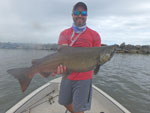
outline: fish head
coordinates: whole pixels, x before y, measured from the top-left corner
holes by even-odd
[[[111,46],[101,47],[102,49],[100,52],[100,57],[99,62],[100,60],[100,65],[102,65],[108,61],[112,58],[115,52],[118,47],[118,45],[113,45]]]

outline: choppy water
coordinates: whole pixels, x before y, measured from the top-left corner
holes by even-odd
[[[94,76],[93,83],[111,96],[124,106],[133,113],[150,113],[150,55],[141,55],[121,54],[116,54],[111,60],[111,61],[102,66],[100,71],[98,75]],[[27,91],[24,93],[21,92],[18,82],[11,76],[7,74],[6,70],[13,68],[30,66],[31,64],[31,60],[33,59],[40,58],[50,53],[50,51],[24,50],[14,50],[0,49],[0,113],[4,113],[6,110],[12,106],[18,101],[37,88],[54,78],[55,77],[50,77],[46,79],[38,75],[35,76],[30,85]]]

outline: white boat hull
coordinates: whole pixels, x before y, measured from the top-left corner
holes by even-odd
[[[53,80],[47,83],[34,91],[19,102],[14,106],[7,111],[6,113],[65,113],[66,109],[61,105],[58,104],[58,100],[59,88],[61,79],[60,77],[58,78]],[[90,111],[86,111],[86,113],[130,113],[129,111],[116,101],[111,97],[101,90],[95,86],[93,84],[92,104],[91,109]],[[69,113],[68,111],[67,113]]]

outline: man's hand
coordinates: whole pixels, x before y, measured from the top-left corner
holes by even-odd
[[[57,74],[64,74],[66,71],[66,66],[61,65],[60,64],[57,68],[56,72],[52,73],[52,76],[55,76]]]
[[[60,64],[57,68],[56,72],[52,73],[52,76],[56,76],[56,74],[64,74],[66,71],[66,66],[64,66]],[[63,46],[68,46],[68,44],[61,44],[63,45],[58,45],[58,49]]]

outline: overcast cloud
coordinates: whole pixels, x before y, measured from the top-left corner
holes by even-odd
[[[14,42],[37,43],[57,43],[58,38],[61,31],[67,28],[72,26],[73,21],[71,16],[72,6],[79,0],[0,0],[0,42]],[[88,8],[88,14],[87,25],[99,33],[102,39],[102,43],[109,44],[119,44],[123,42],[127,44],[142,45],[150,45],[150,0],[82,0],[87,4]]]

